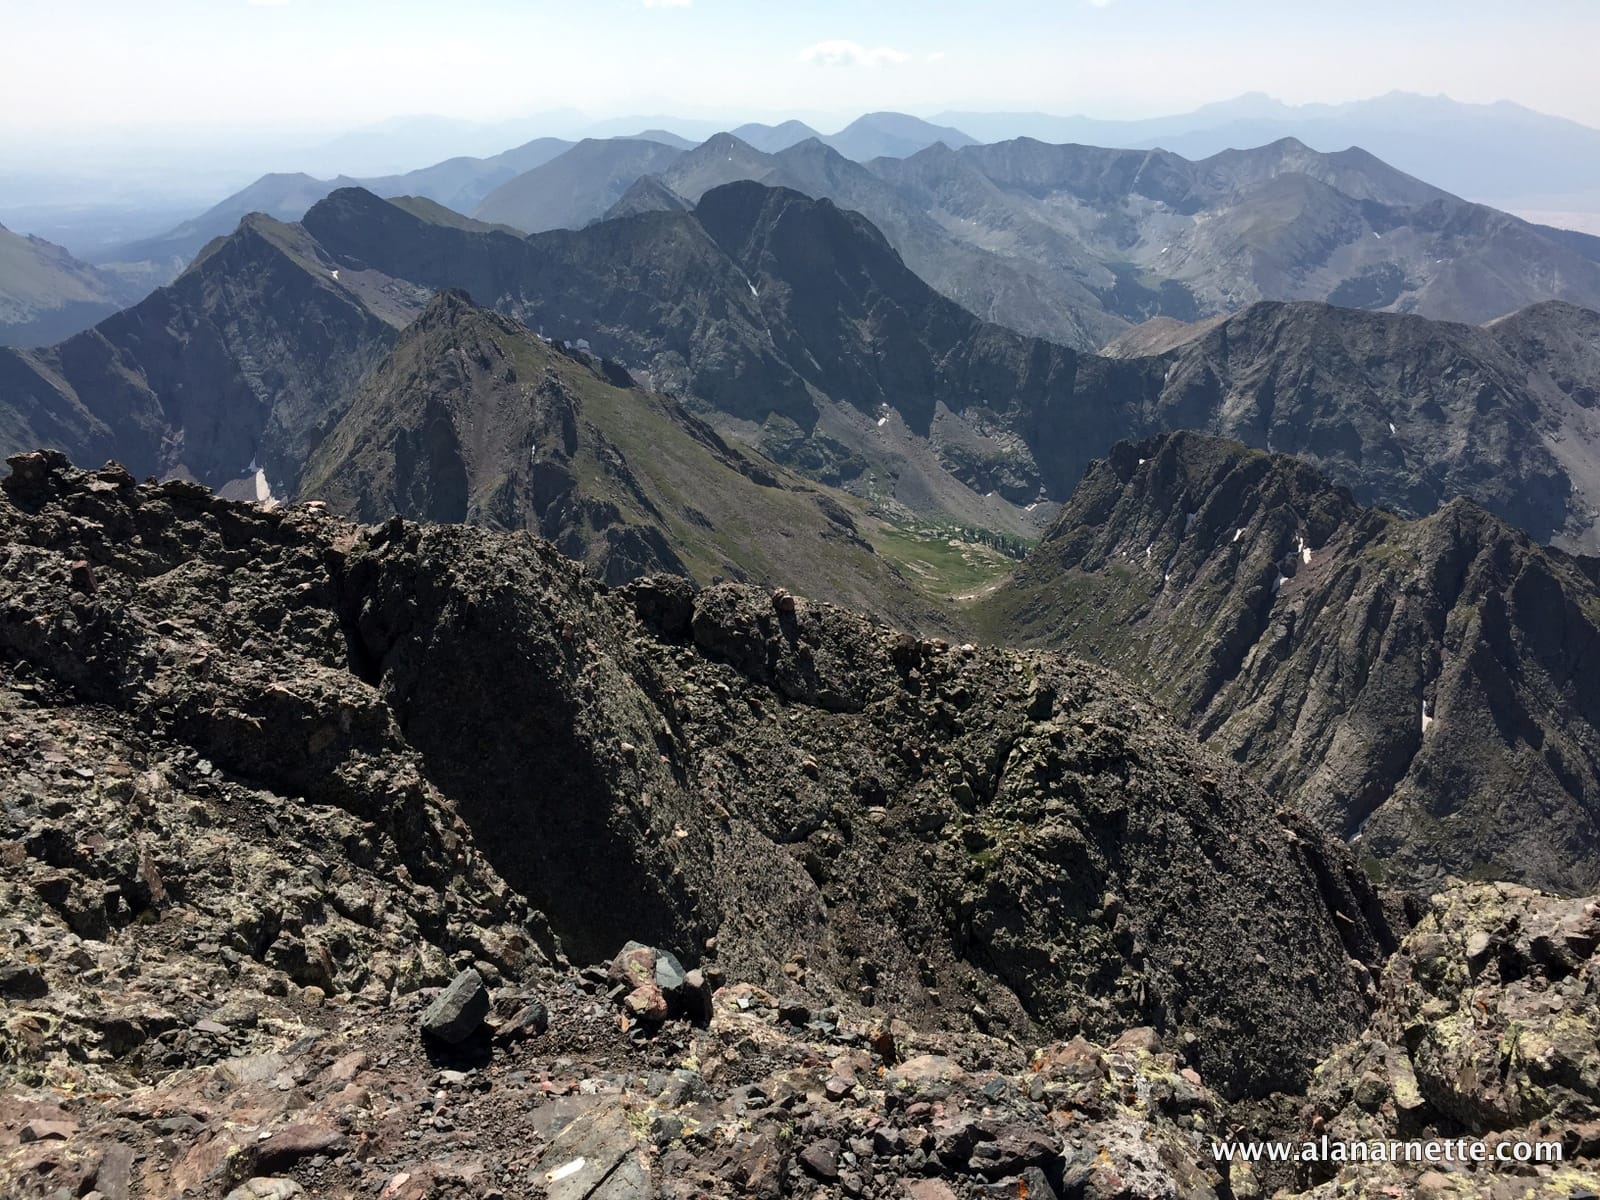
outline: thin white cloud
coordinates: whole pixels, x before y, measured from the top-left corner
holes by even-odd
[[[290,0],[247,0],[247,3],[252,6],[263,7],[277,7],[289,5]]]
[[[643,5],[648,8],[673,8],[688,7],[692,5],[693,0],[642,0]]]
[[[947,59],[947,52],[941,50],[928,53],[926,56],[926,62],[931,63],[937,63]]]
[[[905,52],[891,47],[866,48],[856,41],[845,39],[836,39],[818,42],[802,50],[798,56],[800,61],[816,65],[832,67],[852,66],[873,67],[898,64],[908,61],[911,56]]]

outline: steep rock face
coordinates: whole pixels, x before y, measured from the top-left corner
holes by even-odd
[[[589,340],[600,353],[646,369],[661,386],[681,389],[692,372],[696,391],[735,413],[754,414],[773,409],[805,415],[811,406],[803,381],[770,348],[748,283],[690,214],[650,213],[573,232],[556,230],[524,241],[508,234],[478,235],[419,220],[359,190],[347,188],[307,213],[305,227],[342,257],[437,290],[454,287],[515,316],[536,331],[568,341]]]
[[[669,578],[609,594],[546,544],[467,528],[389,524],[373,531],[300,512],[227,504],[186,483],[139,487],[123,472],[74,473],[49,455],[17,458],[0,505],[7,562],[0,576],[0,652],[196,750],[228,774],[382,823],[400,846],[428,847],[430,795],[461,814],[491,868],[547,917],[570,954],[594,957],[633,937],[690,948],[715,934],[721,962],[747,979],[778,985],[799,971],[816,994],[966,1026],[1094,1032],[1141,1021],[1193,1036],[1197,1063],[1229,1095],[1293,1086],[1317,1055],[1363,1022],[1362,977],[1393,943],[1390,920],[1351,860],[1297,818],[1281,812],[1109,674],[1060,657],[950,647],[893,634],[841,610],[727,584],[702,592]],[[205,611],[204,629],[166,614]]]
[[[1492,330],[1307,304],[1259,305],[1206,329],[1153,362],[1162,365],[1161,427],[1202,430],[1311,460],[1362,500],[1416,515],[1429,513],[1454,496],[1469,496],[1541,540],[1562,538],[1592,548],[1600,475],[1591,462],[1597,428],[1591,411],[1560,388],[1552,379],[1591,373],[1600,348],[1579,338],[1563,338],[1567,309],[1533,310],[1516,321],[1523,338],[1497,337]],[[1548,329],[1557,340],[1538,350],[1533,329]],[[1528,357],[1508,352],[1507,342]]]
[[[278,493],[291,491],[316,442],[342,411],[356,385],[393,343],[394,330],[421,307],[416,287],[347,270],[344,278],[300,228],[253,216],[231,237],[212,246],[179,280],[135,306],[48,350],[0,353],[0,400],[9,413],[7,441],[16,449],[47,444],[95,461],[115,456],[140,475],[186,474],[218,487],[259,470]]]
[[[1539,547],[1474,505],[1458,501],[1415,523],[1363,508],[1305,464],[1199,435],[1179,434],[1117,449],[1089,472],[1038,551],[985,607],[986,627],[1092,657],[1148,683],[1213,748],[1241,762],[1274,794],[1285,796],[1397,875],[1420,883],[1450,873],[1511,878],[1572,892],[1593,891],[1597,883],[1600,690],[1600,572],[1594,562]]]
[[[435,288],[458,286],[552,336],[584,339],[656,385],[687,396],[796,466],[820,462],[861,495],[892,494],[913,512],[955,513],[975,524],[1025,530],[1027,505],[1067,491],[1105,433],[1125,427],[1128,409],[1148,387],[1140,367],[1092,359],[985,324],[925,286],[863,218],[789,191],[742,183],[712,190],[693,213],[651,213],[520,242],[424,224],[360,191],[340,191],[306,216],[307,229],[344,259]]]
[[[1591,409],[1600,406],[1600,312],[1560,302],[1548,302],[1529,307],[1490,324],[1487,331],[1516,359],[1548,374],[1561,393],[1582,408]]]

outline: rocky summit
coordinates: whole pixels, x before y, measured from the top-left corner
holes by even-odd
[[[1597,909],[1503,886],[1449,891],[1428,906],[1374,890],[1340,846],[1266,798],[1112,674],[1060,656],[924,641],[787,593],[658,577],[610,590],[536,538],[457,527],[352,524],[308,505],[274,510],[221,500],[190,482],[138,485],[118,467],[84,473],[41,453],[15,459],[1,495],[0,706],[5,711],[3,1040],[0,1176],[10,1196],[440,1196],[1246,1196],[1270,1186],[1328,1189],[1340,1181],[1217,1162],[1211,1140],[1339,1127],[1535,1135],[1571,1147],[1561,1186],[1591,1187],[1592,1035],[1562,1023],[1590,1003]],[[1541,1066],[1452,1031],[1455,1011],[1517,1033]],[[1542,1178],[1532,1168],[1460,1181],[1459,1195],[1513,1195]],[[1493,1090],[1464,1082],[1458,1062],[1501,1062]]]
[[[1476,1197],[1595,1187],[1593,994],[1600,908],[1505,885],[1455,886],[1428,901],[1375,887],[1339,843],[1269,797],[1112,673],[1068,657],[922,639],[785,591],[654,576],[612,589],[537,537],[461,526],[350,522],[316,506],[229,502],[188,481],[139,484],[117,465],[81,472],[52,452],[16,456],[0,491],[0,889],[0,1189],[20,1197],[696,1197],[1229,1197],[1381,1185]],[[1218,1160],[1214,1141],[1311,1137],[1326,1129],[1559,1141],[1568,1158],[1438,1181],[1410,1169],[1352,1177]]]

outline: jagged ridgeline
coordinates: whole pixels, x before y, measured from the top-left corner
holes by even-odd
[[[1552,302],[1483,328],[1304,303],[1259,305],[1225,319],[1119,341],[1111,357],[1089,355],[985,323],[928,287],[863,217],[785,189],[738,182],[707,191],[692,211],[650,212],[525,238],[413,201],[385,201],[358,189],[339,189],[292,226],[255,215],[206,250],[178,282],[93,329],[46,350],[0,351],[0,448],[18,451],[51,444],[88,463],[115,457],[139,474],[186,474],[212,485],[300,498],[309,463],[435,291],[456,288],[556,340],[587,341],[599,357],[621,362],[646,389],[670,394],[733,443],[914,521],[981,529],[1009,538],[1037,537],[1092,460],[1120,439],[1195,427],[1309,458],[1363,501],[1421,516],[1464,494],[1540,539],[1592,548],[1600,481],[1594,454],[1595,313]],[[402,355],[416,360],[421,334]]]
[[[1246,764],[1261,784],[1355,845],[1375,870],[1414,884],[1434,884],[1446,875],[1517,879],[1578,895],[1600,888],[1600,733],[1600,562],[1542,547],[1475,505],[1459,500],[1418,521],[1363,507],[1303,462],[1201,435],[1177,434],[1119,447],[1090,471],[1035,554],[980,608],[978,623],[995,635],[1083,654],[1151,687],[1212,749]]]
[[[531,904],[573,958],[592,962],[631,938],[692,948],[715,936],[720,962],[746,980],[781,986],[785,964],[801,958],[814,987],[844,1003],[869,995],[902,1015],[1017,1032],[1105,1032],[1145,1023],[1190,1039],[1214,1084],[1236,1095],[1297,1086],[1314,1060],[1364,1021],[1366,976],[1394,944],[1395,926],[1351,856],[1197,744],[1112,673],[1051,654],[965,648],[895,634],[841,609],[730,584],[699,591],[670,575],[609,592],[545,542],[459,526],[358,526],[303,510],[271,511],[218,499],[189,482],[139,486],[119,468],[85,474],[43,454],[15,458],[0,503],[0,651],[255,786],[349,812],[422,862],[443,889],[454,868],[432,812],[458,813],[480,860]]]

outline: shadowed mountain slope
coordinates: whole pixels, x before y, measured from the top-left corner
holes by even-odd
[[[1042,511],[1027,506],[1064,500],[1090,460],[1123,438],[1188,427],[1307,457],[1366,502],[1424,515],[1456,496],[1469,496],[1540,538],[1592,546],[1600,503],[1600,438],[1587,397],[1600,352],[1587,337],[1585,309],[1548,304],[1490,330],[1307,303],[1257,305],[1231,318],[1163,336],[1161,355],[1113,360],[1089,356],[984,323],[927,287],[864,218],[787,190],[740,182],[707,191],[693,213],[645,213],[576,231],[518,240],[427,226],[358,191],[342,191],[308,215],[307,225],[330,251],[430,287],[461,286],[553,336],[578,337],[715,415],[729,431],[810,473],[864,494],[1002,529],[1026,529]]]
[[[1089,656],[1146,683],[1213,748],[1247,765],[1255,777],[1406,882],[1433,885],[1446,874],[1516,879],[1581,895],[1600,884],[1600,562],[1542,548],[1481,509],[1459,499],[1419,521],[1364,508],[1305,464],[1218,439],[1177,434],[1116,449],[1091,469],[1034,555],[983,607],[977,619],[990,633]]]
[[[419,288],[332,262],[302,228],[258,216],[247,219],[231,237],[215,242],[174,284],[158,290],[139,304],[50,349],[0,353],[0,423],[9,445],[52,445],[94,462],[114,457],[141,475],[186,474],[219,487],[246,476],[251,497],[261,488],[290,493],[321,433],[342,408],[343,399],[388,350],[398,329],[420,310],[427,297]]]
[[[694,211],[652,212],[525,239],[417,201],[386,202],[357,189],[340,190],[293,227],[254,217],[203,257],[182,281],[89,333],[49,350],[0,354],[0,425],[12,450],[45,443],[97,458],[116,452],[143,472],[186,471],[219,486],[259,468],[276,494],[291,495],[313,449],[341,418],[356,389],[432,291],[458,287],[551,338],[586,343],[651,389],[674,395],[733,439],[905,520],[948,521],[1019,537],[1043,528],[1092,459],[1121,439],[1192,428],[1307,457],[1366,502],[1421,516],[1466,495],[1543,540],[1593,548],[1600,501],[1600,438],[1593,399],[1600,368],[1592,312],[1548,303],[1484,329],[1312,304],[1266,304],[1191,329],[1170,325],[1136,347],[1162,353],[1108,360],[987,325],[929,288],[861,216],[787,190],[739,182],[709,190]]]

